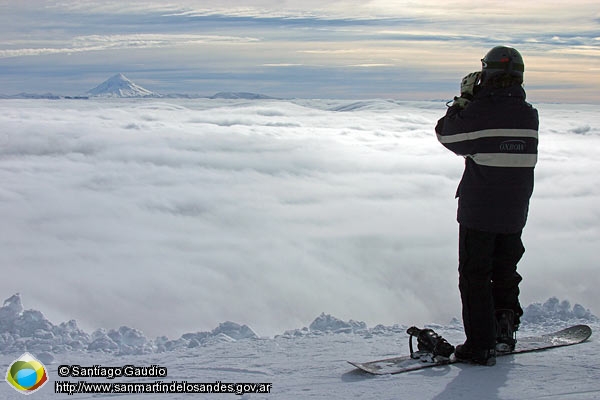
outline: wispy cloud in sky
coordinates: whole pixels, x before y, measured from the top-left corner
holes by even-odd
[[[599,102],[600,80],[591,78],[600,68],[600,14],[595,1],[580,0],[562,4],[526,3],[515,1],[359,1],[353,0],[326,2],[318,1],[179,1],[175,4],[152,1],[27,1],[9,0],[0,5],[0,84],[4,93],[43,90],[82,93],[114,73],[123,72],[139,83],[159,92],[188,92],[208,94],[223,90],[245,90],[285,97],[339,97],[448,98],[455,95],[461,76],[480,68],[480,59],[493,45],[504,44],[515,46],[523,53],[526,63],[526,84],[531,100]]]
[[[247,43],[259,40],[255,38],[209,35],[179,34],[122,34],[120,35],[98,35],[78,36],[73,38],[69,47],[53,47],[27,48],[0,50],[0,58],[9,58],[23,56],[30,56],[65,53],[70,54],[78,52],[103,51],[126,49],[146,49],[148,48],[159,49],[166,47],[181,46],[187,46],[211,43]]]

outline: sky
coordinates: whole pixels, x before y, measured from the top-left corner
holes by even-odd
[[[522,1],[414,1],[356,0],[334,1],[228,0],[210,1],[110,1],[88,0],[59,1],[43,0],[1,0],[0,8],[0,94],[52,92],[56,94],[77,95],[84,93],[116,73],[123,73],[139,85],[156,92],[210,95],[222,91],[246,91],[287,98],[388,98],[410,100],[449,99],[456,95],[462,76],[481,68],[480,59],[495,45],[515,46],[522,54],[526,64],[525,87],[532,102],[600,103],[600,11],[595,0],[526,2]]]
[[[99,100],[1,100],[0,109],[0,301],[20,292],[24,308],[40,310],[55,325],[74,318],[85,331],[125,325],[142,330],[150,339],[162,334],[174,339],[187,332],[206,331],[227,320],[251,326],[260,336],[270,336],[307,325],[323,311],[342,319],[364,320],[368,325],[446,323],[461,316],[457,266],[458,248],[455,193],[465,162],[438,143],[433,128],[446,109],[444,101],[428,102],[329,100],[264,101],[195,99]],[[598,254],[600,246],[600,116],[596,105],[540,104],[540,152],[528,223],[523,235],[526,252],[519,266],[523,306],[556,296],[600,313]]]

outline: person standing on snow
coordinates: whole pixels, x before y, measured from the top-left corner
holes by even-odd
[[[499,46],[490,50],[482,60],[482,70],[468,75],[461,81],[461,97],[455,97],[445,116],[439,120],[435,129],[439,141],[447,148],[457,154],[465,157],[465,169],[456,194],[458,199],[459,247],[459,286],[462,303],[462,313],[466,339],[465,344],[457,346],[455,356],[459,359],[485,365],[495,365],[496,351],[513,351],[516,341],[516,334],[523,311],[519,302],[519,284],[522,278],[517,271],[517,264],[525,251],[520,237],[526,223],[534,182],[534,168],[537,162],[538,130],[539,123],[537,110],[525,100],[526,96],[523,86],[524,62],[519,52],[514,48]]]

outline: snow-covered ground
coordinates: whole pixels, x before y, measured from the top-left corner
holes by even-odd
[[[54,393],[68,390],[65,381],[76,386],[81,380],[90,383],[111,383],[117,385],[139,383],[154,384],[158,381],[166,383],[209,384],[263,384],[271,389],[269,393],[245,393],[243,399],[284,399],[295,398],[334,399],[359,398],[388,399],[407,398],[430,399],[596,399],[600,394],[600,369],[596,361],[600,355],[600,345],[594,336],[584,344],[542,352],[501,357],[495,367],[483,367],[457,364],[393,376],[372,376],[353,369],[345,360],[368,360],[408,353],[406,325],[368,327],[364,322],[340,320],[330,315],[321,314],[308,327],[287,331],[272,338],[260,338],[249,327],[230,322],[221,324],[211,332],[187,333],[178,339],[169,341],[165,338],[147,339],[137,330],[127,327],[107,331],[99,329],[90,335],[77,328],[75,321],[57,326],[46,320],[38,310],[22,310],[20,296],[11,296],[0,310],[0,339],[0,364],[4,370],[26,350],[38,358],[48,367],[49,382],[32,396],[36,398],[70,398],[68,394]],[[522,336],[551,332],[576,323],[588,323],[597,331],[600,327],[599,319],[582,306],[553,298],[543,303],[527,306],[520,332]],[[59,376],[59,370],[66,365],[95,368],[132,366],[167,370],[165,377],[118,377],[113,379],[70,376]],[[429,325],[452,343],[458,344],[464,339],[460,323],[453,321],[446,325]],[[195,394],[131,394],[126,396],[133,399],[162,398],[182,399],[199,396]],[[19,399],[21,395],[5,383],[0,388],[0,399]],[[74,393],[75,398],[110,398],[116,394]],[[222,396],[226,398],[240,397],[234,394],[210,393],[199,397]]]
[[[460,324],[447,322],[460,315],[456,270],[455,190],[464,163],[437,143],[432,128],[445,111],[443,102],[299,100],[167,100],[0,100],[0,269],[0,292],[7,298],[20,291],[27,308],[44,311],[20,312],[15,296],[0,315],[18,322],[0,332],[1,365],[8,365],[26,349],[49,361],[51,379],[56,379],[58,365],[164,365],[172,379],[199,382],[273,382],[271,395],[250,394],[245,398],[478,398],[599,398],[597,359],[600,351],[595,339],[578,347],[504,358],[492,369],[460,365],[399,376],[374,378],[353,372],[345,359],[368,360],[407,352],[405,326],[438,323],[440,332],[455,344],[463,340]],[[586,309],[598,314],[600,278],[596,271],[600,241],[600,115],[596,106],[540,104],[540,158],[536,171],[536,186],[524,239],[527,251],[521,264],[523,304],[543,302],[551,296],[586,305],[584,309],[550,301],[547,314],[533,311],[521,334],[549,332],[580,320],[589,323],[596,332],[599,324]],[[324,334],[327,324],[297,330],[325,311],[343,320],[365,321],[335,326],[339,333]],[[1,385],[0,398],[20,398],[8,385]],[[54,396],[49,385],[34,397]]]

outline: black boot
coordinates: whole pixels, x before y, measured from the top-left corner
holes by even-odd
[[[515,314],[513,310],[507,309],[503,309],[499,310],[496,310],[496,323],[497,329],[496,350],[499,352],[510,352],[514,351],[516,343],[516,331],[517,327],[514,322],[515,318]]]
[[[495,349],[484,349],[486,350],[473,349],[467,341],[462,345],[457,345],[455,352],[455,356],[458,360],[486,366],[492,366],[496,364],[496,353]]]

